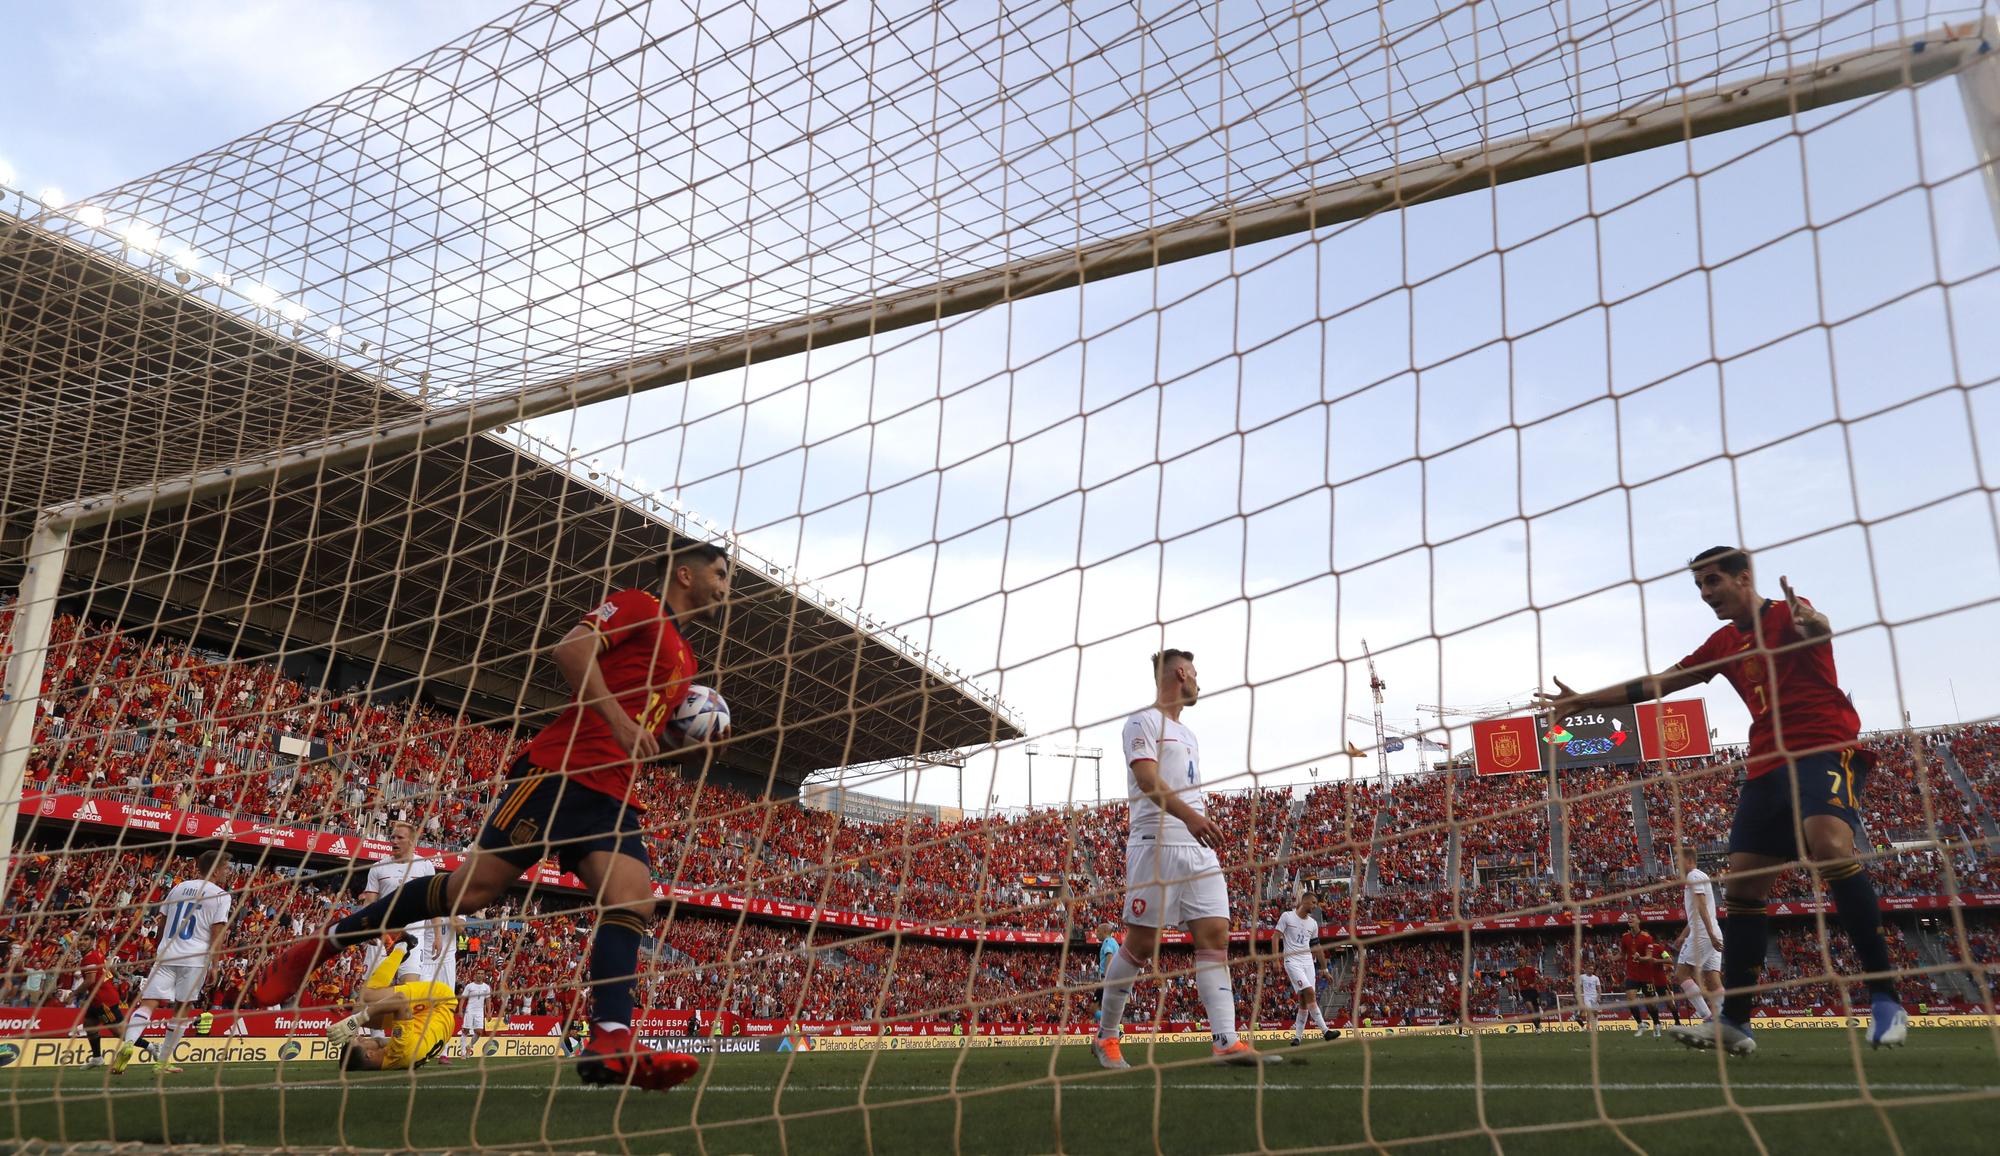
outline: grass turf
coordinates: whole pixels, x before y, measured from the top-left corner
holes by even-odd
[[[694,1083],[666,1095],[586,1088],[554,1060],[469,1061],[415,1073],[340,1074],[328,1063],[200,1065],[166,1079],[140,1068],[113,1082],[100,1071],[16,1068],[3,1071],[14,1139],[307,1147],[541,1149],[724,1153],[747,1152],[1225,1152],[1383,1143],[1412,1151],[1717,1153],[1766,1149],[1773,1153],[1968,1152],[2000,1141],[2000,1064],[1992,1031],[1942,1028],[1914,1031],[1910,1048],[1872,1054],[1844,1030],[1763,1031],[1757,1056],[1719,1063],[1718,1057],[1613,1029],[1592,1040],[1581,1034],[1403,1038],[1276,1049],[1290,1062],[1260,1071],[1210,1067],[1202,1045],[1159,1045],[1156,1065],[1118,1074],[1098,1071],[1085,1046],[719,1056]],[[1141,1065],[1147,1050],[1134,1039],[1127,1057]]]

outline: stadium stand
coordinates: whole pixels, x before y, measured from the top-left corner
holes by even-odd
[[[644,991],[656,1007],[724,1009],[746,1017],[876,1021],[915,1017],[1032,1025],[1070,1022],[1089,1011],[1095,958],[1078,937],[1115,915],[1124,807],[1034,809],[959,819],[864,820],[756,798],[732,786],[664,773],[645,780],[648,838],[660,876],[684,887],[948,925],[1062,933],[1037,946],[991,946],[683,910],[663,923]],[[1556,786],[1568,870],[1558,870],[1544,777],[1479,778],[1443,769],[1399,777],[1387,791],[1357,780],[1314,785],[1301,796],[1271,787],[1211,795],[1211,811],[1238,842],[1229,870],[1236,926],[1265,933],[1301,884],[1330,892],[1328,924],[1398,924],[1404,931],[1341,956],[1337,1001],[1356,1019],[1455,1016],[1461,975],[1474,1016],[1511,1010],[1504,972],[1526,957],[1565,983],[1568,939],[1476,928],[1473,939],[1407,924],[1560,911],[1615,916],[1622,904],[1670,910],[1678,900],[1658,865],[1677,838],[1711,850],[1722,840],[1736,770],[1726,753],[1658,781],[1640,768],[1593,767],[1564,772]],[[382,838],[393,821],[417,822],[425,847],[449,849],[469,839],[519,740],[418,701],[371,704],[360,687],[332,695],[262,665],[62,616],[29,774],[33,792],[107,799]],[[47,822],[32,827],[10,889],[5,1000],[26,1005],[54,998],[84,944],[109,943],[125,961],[149,957],[153,925],[118,926],[116,913],[147,907],[183,868],[155,835]],[[1980,833],[2000,788],[2000,729],[1981,725],[1927,735],[1877,737],[1866,815],[1885,857],[1876,875],[1884,896],[1898,901],[1993,889],[2000,880]],[[590,928],[558,907],[559,887],[525,892],[473,925],[489,932],[467,963],[491,973],[504,1008],[556,1015],[576,983]],[[348,903],[357,871],[268,857],[244,880],[239,942],[297,937]],[[1171,1021],[1198,1016],[1196,995],[1170,951],[1166,979],[1143,990],[1134,1015]],[[1971,911],[1965,937],[1974,964],[1990,969],[2000,935],[1985,913]],[[1840,994],[1824,983],[1774,991],[1775,1007],[1837,1007]],[[1787,927],[1772,960],[1797,973],[1813,940],[1806,927]],[[350,957],[321,976],[312,1000],[344,1000],[358,969]],[[1583,965],[1615,970],[1610,932],[1593,927],[1584,938]],[[219,1007],[234,999],[252,962],[232,958],[212,995]],[[1965,1002],[1966,992],[1928,983],[1928,1003]],[[1794,875],[1777,898],[1810,899],[1812,880]],[[1646,815],[1652,854],[1645,855],[1634,808]],[[1960,958],[1955,936],[1938,937],[1945,959]],[[1917,961],[1898,931],[1898,966]],[[1945,760],[1948,752],[1973,790],[1963,791]],[[1251,994],[1283,985],[1240,983]]]

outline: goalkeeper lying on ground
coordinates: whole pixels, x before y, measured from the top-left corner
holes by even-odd
[[[457,1001],[450,986],[428,981],[393,982],[404,959],[415,949],[418,941],[405,933],[378,965],[358,993],[358,1009],[353,1015],[329,1026],[325,1035],[338,1052],[343,1070],[392,1070],[418,1067],[439,1053],[454,1035]],[[369,1034],[369,1028],[380,1028],[388,1033],[386,1041]]]

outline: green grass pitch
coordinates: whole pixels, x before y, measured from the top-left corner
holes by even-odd
[[[328,1064],[202,1066],[166,1079],[139,1067],[115,1082],[96,1070],[15,1069],[0,1072],[10,1103],[8,1134],[18,1140],[385,1149],[438,1148],[714,1153],[968,1152],[1197,1153],[1376,1146],[1418,1152],[1750,1152],[1833,1154],[1890,1152],[1959,1154],[2000,1149],[2000,1059],[1988,1029],[1915,1030],[1909,1048],[1872,1054],[1846,1030],[1763,1031],[1757,1056],[1728,1062],[1623,1030],[1581,1034],[1401,1038],[1275,1049],[1290,1062],[1260,1071],[1210,1067],[1200,1044],[1159,1045],[1156,1066],[1105,1074],[1081,1046],[719,1056],[694,1084],[664,1095],[586,1088],[554,1061],[514,1060],[343,1078]],[[1147,1050],[1134,1038],[1127,1056],[1141,1064]]]

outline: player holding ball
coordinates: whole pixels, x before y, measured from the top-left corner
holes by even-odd
[[[639,942],[655,911],[651,872],[633,789],[636,774],[665,750],[729,738],[731,722],[721,696],[692,682],[699,665],[679,625],[718,616],[728,595],[730,561],[723,547],[698,543],[680,547],[666,561],[662,597],[641,589],[620,589],[579,621],[554,649],[553,658],[576,693],[576,701],[537,734],[519,760],[463,863],[453,871],[402,886],[284,951],[252,990],[253,1003],[268,1007],[291,1000],[321,960],[394,927],[480,908],[500,898],[528,867],[552,855],[592,891],[598,914],[589,963],[590,985],[595,989],[591,1038],[577,1057],[583,1081],[665,1091],[692,1076],[699,1066],[691,1056],[656,1052],[630,1032]]]

